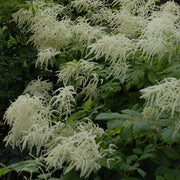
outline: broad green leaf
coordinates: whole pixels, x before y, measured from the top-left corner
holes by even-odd
[[[107,122],[107,127],[108,129],[112,129],[120,127],[124,127],[122,126],[124,122],[125,121],[117,120],[112,120]]]
[[[140,175],[144,178],[146,176],[146,172],[143,170],[139,168],[137,170]]]
[[[154,154],[150,153],[145,153],[147,154],[142,154],[139,159],[140,160],[146,159],[154,157]]]
[[[145,121],[139,121],[135,123],[133,127],[134,131],[138,133],[146,132],[146,131],[150,129],[150,128],[149,124]]]
[[[171,174],[167,172],[164,174],[164,177],[168,180],[175,180],[174,176]]]
[[[176,137],[172,136],[174,135],[174,130],[175,132],[174,126],[170,126],[168,127],[167,127],[161,130],[160,134],[161,134],[163,140],[169,144],[172,144],[177,140]]]
[[[125,114],[129,115],[133,117],[143,117],[143,115],[137,111],[132,110],[128,109],[123,110],[121,112]]]
[[[101,113],[97,115],[95,119],[96,120],[106,120],[117,119],[121,118],[121,115],[118,113]]]
[[[176,150],[171,147],[163,147],[162,149],[165,154],[170,158],[174,159],[174,160],[178,159],[176,160],[180,159],[180,155]]]

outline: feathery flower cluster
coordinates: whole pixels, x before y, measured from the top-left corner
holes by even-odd
[[[52,92],[53,86],[51,82],[43,81],[39,78],[37,80],[33,80],[28,84],[23,93],[23,94],[27,94],[27,93],[31,95],[32,96],[43,97],[47,99],[50,99],[51,97],[49,93]]]
[[[36,63],[36,68],[38,65],[39,64],[42,69],[42,67],[43,66],[44,64],[46,69],[48,66],[49,63],[53,68],[53,62],[55,58],[54,57],[59,54],[60,54],[60,51],[55,51],[57,50],[51,47],[48,48],[43,49],[39,49],[38,55],[37,55],[38,57]]]
[[[66,116],[66,119],[70,113],[71,115],[71,109],[74,105],[76,102],[74,96],[76,93],[73,86],[65,86],[67,87],[62,87],[56,90],[55,93],[59,93],[58,94],[52,97],[49,103],[51,107],[55,107],[61,116],[64,112]]]
[[[108,21],[111,27],[116,28],[116,30],[120,33],[127,35],[125,36],[131,37],[135,36],[138,31],[139,33],[143,26],[144,28],[145,21],[144,17],[140,16],[137,16],[132,14],[126,9],[122,9],[122,10],[114,12],[111,17],[110,16]]]
[[[66,63],[64,67],[59,71],[58,76],[58,81],[63,81],[64,85],[68,85],[66,84],[72,79],[74,79],[76,82],[76,88],[83,88],[82,93],[86,92],[87,93],[86,96],[95,96],[97,91],[97,86],[99,81],[99,77],[97,73],[94,71],[98,68],[100,68],[96,63],[88,61],[82,59],[79,61],[74,61]]]
[[[12,145],[12,147],[17,146],[21,144],[22,137],[27,134],[27,132],[34,124],[38,124],[41,126],[49,124],[51,114],[48,108],[43,105],[42,100],[40,97],[35,97],[37,96],[30,97],[30,95],[26,94],[27,95],[23,95],[19,96],[17,100],[11,104],[5,113],[4,118],[5,121],[10,125],[11,129],[8,135],[5,139],[6,143]]]
[[[142,95],[141,98],[144,98],[147,102],[146,106],[149,107],[149,106],[155,108],[157,112],[156,115],[158,117],[160,116],[162,112],[171,112],[171,117],[173,117],[175,112],[180,112],[180,80],[178,80],[175,78],[168,78],[164,80],[157,85],[151,86],[141,90]]]
[[[83,124],[79,123],[74,127],[74,131],[73,135],[65,136],[61,136],[61,133],[55,140],[55,147],[51,148],[46,155],[45,160],[47,163],[49,167],[58,167],[62,168],[64,162],[68,163],[68,166],[65,172],[66,173],[70,171],[74,168],[76,169],[74,170],[80,170],[80,176],[83,176],[88,177],[93,170],[97,170],[101,167],[99,163],[102,157],[103,159],[103,155],[101,152],[100,145],[96,143],[96,139],[98,135],[99,136],[101,137],[104,133],[103,129],[100,128],[95,126],[92,122],[88,122],[87,125],[84,122]]]
[[[78,48],[79,46],[79,50],[83,52],[81,52],[83,55],[84,50],[86,47],[88,45],[95,41],[97,39],[101,37],[102,35],[102,33],[101,28],[97,27],[94,27],[92,26],[88,23],[82,19],[81,18],[77,24],[72,26],[72,32],[73,36],[72,37],[74,43]]]
[[[110,20],[113,15],[113,13],[111,9],[106,7],[104,7],[100,8],[100,9],[96,11],[91,13],[90,11],[88,15],[88,20],[89,20],[93,23],[102,23],[103,21],[108,22],[110,22]]]
[[[116,34],[118,35],[113,35],[111,36],[105,35],[94,43],[88,46],[88,47],[90,50],[89,55],[91,54],[95,54],[94,58],[96,59],[100,59],[101,57],[105,57],[105,61],[109,61],[112,64],[117,63],[124,62],[133,50],[134,46],[131,40],[126,37],[124,36],[126,35]]]
[[[180,27],[180,23],[178,22],[179,16],[180,15],[173,12],[175,11],[170,10],[172,8],[169,8],[169,12],[167,10],[166,12],[167,6],[167,5],[164,5],[161,11],[155,12],[153,13],[147,22],[147,26],[142,30],[142,34],[139,39],[138,44],[137,42],[138,46],[142,51],[144,56],[145,53],[149,58],[150,58],[156,55],[158,55],[160,60],[166,52],[171,53],[176,50],[174,44],[178,44],[180,39],[180,35],[179,31]],[[177,8],[173,2],[168,2],[168,5],[172,3],[174,8],[174,5],[177,13],[178,6]]]
[[[60,22],[56,20],[58,14],[62,14],[64,9],[65,8],[60,5],[55,4],[51,3],[48,3],[48,4],[42,1],[34,1],[32,7],[34,9],[25,10],[21,10],[14,14],[13,17],[15,22],[17,21],[19,25],[21,25],[26,24],[26,20],[28,22],[28,26],[29,30],[34,34],[29,38],[30,43],[32,41],[37,48],[43,49],[51,47],[58,50],[67,46],[70,42],[71,37],[70,26],[69,20],[64,20],[60,21]],[[34,10],[35,11],[35,15],[33,15],[33,10]]]
[[[125,61],[129,51],[133,48],[131,40],[130,40],[123,35],[118,35],[120,34],[112,36],[105,35],[94,43],[88,47],[90,50],[89,55],[91,54],[95,54],[94,58],[97,59],[99,59],[104,56],[105,57],[105,61],[110,61],[112,64],[118,62]]]

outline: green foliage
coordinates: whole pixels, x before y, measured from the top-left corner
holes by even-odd
[[[54,180],[82,180],[86,179],[93,180],[137,180],[144,179],[149,180],[153,179],[160,180],[180,180],[180,126],[179,111],[175,110],[179,108],[179,86],[175,87],[178,93],[168,95],[163,108],[158,110],[153,103],[156,98],[160,98],[162,103],[164,97],[156,93],[159,89],[156,85],[169,77],[180,78],[180,65],[178,61],[180,56],[179,37],[178,29],[180,25],[179,18],[180,10],[179,6],[170,1],[168,5],[154,7],[154,3],[147,5],[147,0],[139,4],[135,1],[114,1],[115,4],[101,3],[101,1],[82,1],[78,1],[60,0],[29,3],[25,3],[21,0],[11,1],[2,1],[0,16],[0,49],[1,53],[0,62],[0,101],[5,103],[0,104],[0,127],[3,123],[2,117],[6,109],[10,104],[9,100],[14,101],[23,91],[29,82],[38,77],[50,80],[54,85],[52,90],[46,90],[49,96],[45,96],[43,86],[32,87],[29,99],[33,105],[33,96],[38,96],[38,107],[30,107],[24,110],[22,106],[18,112],[13,111],[14,106],[20,107],[18,103],[12,104],[5,113],[6,120],[12,128],[17,125],[16,121],[25,122],[23,132],[18,132],[19,137],[12,137],[12,129],[6,139],[7,143],[21,146],[38,158],[23,157],[7,163],[0,168],[0,177],[9,179],[13,177],[37,180],[43,179]],[[142,98],[141,90],[151,86],[150,92],[154,92],[148,104]],[[172,107],[173,114],[168,112],[171,96],[175,97],[175,101]],[[27,113],[28,124],[25,119],[19,118],[19,113]],[[28,112],[34,108],[40,108],[36,112],[37,118],[33,116],[33,112]],[[14,15],[14,19],[20,26],[18,28],[11,18],[13,12],[18,12]],[[74,148],[73,152],[69,151],[69,147]],[[34,120],[31,127],[30,120]],[[159,29],[155,30],[157,23]],[[36,92],[40,92],[40,98]],[[36,151],[40,145],[40,151]],[[173,24],[169,20],[173,19]],[[43,13],[47,14],[46,18]],[[68,73],[64,72],[64,68]]]

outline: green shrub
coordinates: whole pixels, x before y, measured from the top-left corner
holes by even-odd
[[[35,62],[36,70],[43,69],[51,73],[46,81],[38,77],[29,83],[21,95],[9,106],[4,115],[4,119],[11,129],[5,138],[6,144],[13,148],[18,147],[22,150],[28,150],[34,158],[6,166],[0,169],[1,176],[7,177],[12,173],[16,172],[18,177],[23,176],[30,179],[86,179],[114,179],[131,180],[145,179],[170,180],[179,179],[179,150],[180,130],[179,112],[180,90],[179,69],[180,65],[178,61],[180,53],[180,9],[179,5],[171,1],[158,6],[156,0],[145,1],[129,0],[115,0],[110,4],[97,0],[75,0],[73,1],[58,1],[54,3],[50,1],[35,1],[26,8],[22,8],[13,15],[13,19],[21,30],[29,34],[28,42],[32,42],[37,51],[37,58]],[[11,40],[12,44],[18,41]],[[30,62],[25,62],[30,66]]]

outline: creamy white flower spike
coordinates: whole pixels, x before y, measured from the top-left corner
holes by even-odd
[[[21,26],[27,22],[28,32],[29,30],[32,34],[29,39],[29,42],[32,42],[37,48],[42,50],[43,49],[51,47],[57,50],[58,51],[63,48],[67,47],[71,41],[72,35],[71,36],[70,25],[71,27],[70,22],[71,21],[63,19],[62,21],[58,21],[57,19],[57,15],[59,14],[63,14],[64,7],[60,5],[55,4],[51,3],[46,3],[42,1],[34,1],[32,6],[33,10],[32,9],[26,10],[22,9],[13,15],[15,23],[16,21]]]
[[[119,33],[124,34],[128,37],[132,38],[132,37],[136,36],[137,33],[141,31],[141,30],[144,26],[146,21],[144,18],[144,17],[131,14],[127,9],[123,9],[118,11],[117,11],[112,14],[113,15],[109,17],[108,21],[110,26],[116,29]]]
[[[72,40],[73,38],[73,43],[77,48],[83,55],[83,53],[87,46],[95,41],[102,36],[102,32],[100,27],[94,27],[92,26],[83,19],[79,19],[78,23],[77,24],[72,26],[72,30],[71,30],[73,35]]]
[[[148,57],[148,61],[151,57],[158,55],[160,60],[166,53],[173,54],[176,50],[176,44],[178,45],[180,41],[180,35],[179,31],[180,27],[179,19],[180,19],[179,13],[175,13],[174,12],[169,6],[169,10],[165,11],[166,8],[167,10],[167,6],[164,5],[161,11],[154,12],[150,17],[145,28],[142,30],[142,34],[139,38],[137,45],[138,48],[143,51],[143,55],[145,55]],[[177,7],[176,9],[175,7],[176,11],[177,12]]]
[[[46,151],[46,148],[49,143],[56,137],[56,131],[59,129],[64,127],[64,123],[60,122],[55,122],[57,123],[51,123],[43,125],[37,124],[33,124],[33,125],[26,133],[22,138],[22,151],[26,146],[30,151],[31,152],[33,148],[34,147],[35,147],[37,151],[36,154],[39,155],[41,151],[43,147],[44,151]]]
[[[8,135],[5,139],[6,143],[12,145],[13,148],[21,144],[21,141],[24,135],[26,135],[29,130],[34,124],[38,124],[41,126],[49,124],[51,117],[51,113],[49,109],[43,105],[43,103],[40,97],[35,97],[37,96],[30,97],[30,95],[26,94],[27,95],[23,95],[19,96],[17,100],[11,104],[5,113],[4,118],[5,122],[10,125],[11,129]]]
[[[82,60],[78,61],[75,60],[71,62],[66,63],[64,67],[59,71],[58,72],[58,81],[61,81],[65,84],[63,85],[67,85],[70,80],[75,80],[76,84],[76,89],[78,88],[82,88],[82,92],[80,93],[85,93],[86,95],[86,97],[96,97],[97,93],[97,88],[99,80],[99,76],[98,75],[95,71],[96,69],[100,69],[100,66],[96,63],[88,61],[81,59]]]
[[[32,80],[27,86],[23,93],[24,94],[28,93],[29,94],[32,96],[35,96],[47,98],[49,100],[51,97],[49,93],[52,92],[53,88],[53,87],[52,83],[47,81],[43,81],[39,78],[36,80]]]
[[[68,166],[65,172],[66,173],[67,173],[73,169],[78,170],[80,170],[80,176],[88,177],[93,170],[97,170],[101,167],[99,162],[103,157],[102,151],[99,144],[96,143],[96,139],[97,137],[101,137],[104,133],[103,129],[96,127],[93,123],[89,121],[90,122],[86,124],[85,122],[81,123],[78,123],[74,128],[74,133],[73,135],[69,134],[69,136],[61,136],[61,133],[55,140],[54,146],[51,146],[46,155],[45,161],[46,161],[49,167],[57,167],[62,168],[65,161]]]
[[[180,80],[178,80],[175,78],[167,78],[159,83],[158,85],[151,86],[141,90],[142,95],[141,98],[144,98],[146,101],[146,107],[153,107],[155,110],[156,108],[156,117],[158,118],[161,114],[163,112],[170,112],[172,118],[174,115],[174,113],[180,113]]]
[[[53,66],[54,63],[53,63],[55,59],[55,56],[61,53],[60,51],[55,51],[57,50],[51,47],[43,49],[39,49],[39,51],[37,55],[38,57],[36,63],[36,68],[39,64],[40,65],[41,69],[44,64],[46,69],[47,68],[49,63],[50,64],[52,68]]]
[[[53,96],[50,101],[49,104],[52,108],[56,108],[57,110],[60,114],[60,117],[64,112],[66,116],[66,120],[71,113],[71,110],[74,105],[76,102],[74,96],[75,94],[76,96],[76,93],[73,86],[65,86],[67,87],[62,87],[56,90],[55,93],[59,93],[58,94]]]
[[[133,42],[124,35],[120,34],[116,34],[118,35],[112,35],[110,36],[106,35],[101,38],[94,43],[90,45],[89,46],[90,51],[88,55],[93,54],[95,59],[100,59],[101,57],[105,57],[105,61],[107,61],[111,63],[112,64],[123,62],[125,62],[128,57],[132,52],[134,48]]]

